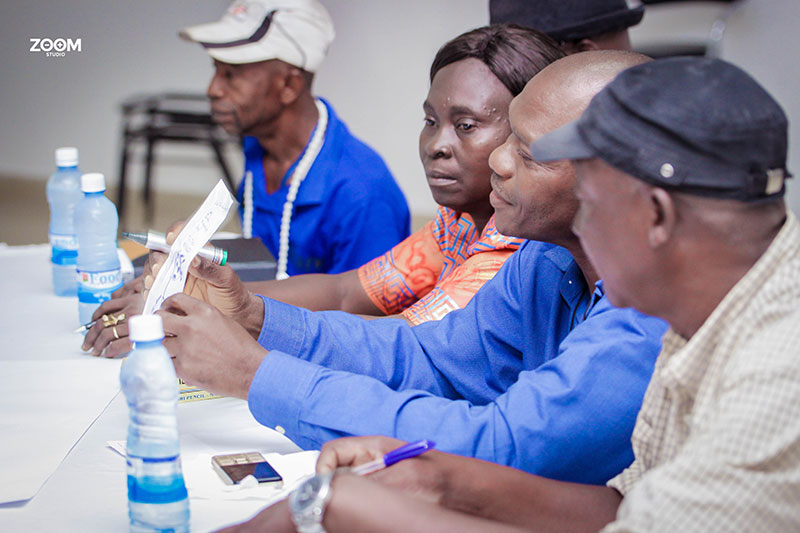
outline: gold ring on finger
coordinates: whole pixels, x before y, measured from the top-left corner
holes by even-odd
[[[101,318],[105,328],[115,326],[124,320],[127,316],[123,313],[119,314],[121,315],[115,316],[112,314],[106,315],[105,313]]]

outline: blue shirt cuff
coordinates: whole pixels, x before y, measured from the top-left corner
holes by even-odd
[[[264,314],[262,326],[258,341],[261,346],[270,351],[277,350],[298,356],[305,341],[306,329],[306,321],[305,316],[306,310],[293,306],[259,295],[264,302]]]
[[[254,377],[248,393],[248,406],[255,419],[263,425],[270,427],[282,426],[287,436],[303,449],[319,447],[317,442],[301,436],[299,425],[301,421],[301,411],[312,383],[316,382],[318,372],[322,369],[317,365],[300,360],[279,351],[271,351],[263,360]]]

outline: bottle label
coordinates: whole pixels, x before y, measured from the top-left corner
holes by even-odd
[[[122,286],[122,281],[121,270],[119,268],[105,271],[93,272],[77,270],[78,282],[78,291],[79,301],[83,303],[101,303],[110,299],[113,291]]]
[[[75,235],[69,235],[50,233],[49,238],[51,246],[51,263],[59,265],[76,265],[78,244]]]
[[[57,248],[65,250],[73,250],[77,251],[78,247],[77,239],[75,235],[58,234],[54,233],[49,233],[49,241],[52,247]]]
[[[177,456],[168,458],[147,458],[137,457],[129,454],[127,458],[128,497],[131,502],[150,504],[167,504],[187,500],[188,496],[180,466],[180,461]]]

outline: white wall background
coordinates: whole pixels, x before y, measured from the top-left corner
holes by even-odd
[[[721,57],[743,68],[762,84],[781,104],[789,119],[789,168],[797,177],[789,181],[787,199],[794,212],[800,215],[800,62],[797,55],[800,50],[800,0],[740,0],[730,17],[721,44]],[[631,30],[633,45],[657,43],[670,39],[680,42],[692,42],[706,37],[713,22],[724,9],[723,4],[715,2],[680,2],[672,4],[658,4],[649,7],[641,24]]]
[[[106,0],[6,0],[0,3],[0,174],[43,179],[53,170],[53,148],[74,143],[81,149],[81,168],[105,172],[111,183],[116,182],[120,100],[135,93],[168,90],[204,91],[211,74],[211,60],[198,46],[180,41],[176,35],[179,27],[217,19],[229,2],[225,0],[142,0],[114,2]],[[337,37],[316,82],[316,92],[331,100],[352,131],[377,149],[384,157],[404,191],[415,215],[428,216],[435,210],[417,159],[417,138],[422,119],[421,105],[427,90],[429,64],[439,46],[459,33],[488,22],[487,0],[322,0],[336,23]],[[795,56],[800,47],[800,3],[796,0],[746,0],[730,20],[721,55],[738,64],[758,78],[783,105],[792,122],[790,165],[800,175],[800,99],[800,65]],[[720,8],[712,2],[650,7],[643,23],[631,33],[634,45],[667,38],[692,39],[705,35]],[[163,146],[154,176],[157,189],[205,193],[220,175],[209,152],[202,148]],[[28,51],[31,37],[82,38],[82,52],[52,59]],[[790,203],[800,213],[800,185],[790,185]],[[141,169],[131,165],[132,186],[140,186]]]
[[[81,149],[81,169],[106,172],[109,182],[116,182],[119,139],[119,102],[133,93],[168,90],[204,91],[212,73],[211,60],[200,47],[176,38],[179,27],[218,19],[229,2],[225,0],[141,0],[118,2],[103,0],[32,0],[0,3],[0,174],[42,179],[52,171],[54,147],[73,144]],[[422,124],[421,106],[428,88],[428,67],[438,47],[454,35],[488,22],[487,0],[322,0],[335,21],[337,37],[315,82],[316,93],[330,100],[353,132],[381,153],[404,191],[414,214],[433,215],[435,208],[422,173],[417,150],[417,137]],[[161,190],[207,192],[220,174],[208,149],[165,144],[158,152],[153,183]],[[57,59],[29,52],[29,37],[81,37],[83,50]],[[129,166],[129,184],[141,186],[142,166]],[[237,168],[242,168],[239,156],[233,152]]]

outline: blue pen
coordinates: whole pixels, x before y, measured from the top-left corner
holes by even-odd
[[[415,442],[404,445],[386,454],[381,458],[375,460],[352,468],[351,472],[357,475],[366,475],[389,466],[403,460],[415,457],[435,447],[435,442],[428,440],[420,440]]]

